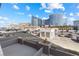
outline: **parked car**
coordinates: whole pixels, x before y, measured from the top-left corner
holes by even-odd
[[[79,35],[75,34],[72,34],[71,39],[75,41],[79,41]]]
[[[66,34],[65,37],[71,38],[72,36],[72,34],[70,33],[68,34]]]

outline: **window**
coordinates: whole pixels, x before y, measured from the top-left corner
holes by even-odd
[[[46,32],[46,37],[50,37],[50,32]]]
[[[41,36],[44,37],[45,37],[45,32],[41,32]]]

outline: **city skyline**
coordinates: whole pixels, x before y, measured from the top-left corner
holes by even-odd
[[[79,19],[79,4],[77,3],[3,3],[1,4],[0,13],[0,25],[2,26],[6,26],[6,24],[18,23],[16,24],[21,23],[25,22],[24,23],[26,22],[27,23],[31,23],[31,17],[32,15],[38,17],[42,19],[48,19],[50,14],[63,14],[63,18],[65,18],[67,23],[72,25],[73,24],[72,21],[77,20]]]

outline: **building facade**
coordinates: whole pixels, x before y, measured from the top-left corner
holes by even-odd
[[[53,29],[49,28],[41,28],[40,31],[40,38],[42,38],[44,40],[50,41],[51,42],[54,38],[55,40],[56,34],[56,33],[58,30],[58,28],[51,28]]]
[[[53,14],[49,15],[49,18],[48,19],[43,21],[44,23],[44,25],[55,26],[61,26],[65,25],[65,19],[64,19],[62,14]]]
[[[20,29],[26,29],[31,26],[27,23],[20,23],[19,26]]]
[[[75,20],[74,23],[74,27],[77,27],[78,31],[79,29],[79,20]]]
[[[64,21],[63,16],[62,14],[51,14],[50,16],[49,14],[49,19],[50,25],[57,26],[63,26],[64,25]]]
[[[50,23],[49,19],[45,20],[45,25],[49,25]]]
[[[42,26],[42,20],[40,18],[32,16],[32,26]]]
[[[40,18],[32,16],[32,26],[42,26],[46,25],[51,26],[64,26],[65,24],[65,19],[63,18],[63,14],[53,14],[49,15],[49,17],[50,18],[46,19],[41,20]]]

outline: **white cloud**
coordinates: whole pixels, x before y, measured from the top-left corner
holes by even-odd
[[[48,5],[48,9],[60,9],[64,11],[65,9],[63,5],[64,4],[56,3],[51,3],[49,4]]]
[[[11,24],[15,22],[16,21],[11,19],[11,21],[8,17],[4,16],[0,16],[0,25],[1,27],[6,26],[7,26],[7,24],[11,23]]]
[[[0,21],[0,24],[4,24],[6,22],[4,21]]]
[[[41,8],[40,6],[39,10],[46,9],[47,8],[46,3],[41,3]]]
[[[65,9],[63,5],[64,4],[58,3],[47,3],[47,5],[45,4],[41,4],[43,10],[44,9],[52,10],[55,9],[60,9],[64,11]]]
[[[64,15],[63,18],[66,19],[68,17]]]
[[[74,14],[72,13],[70,13],[70,16],[74,16]]]
[[[13,24],[17,24],[15,20],[10,20],[12,21],[6,21],[7,26],[8,25]]]
[[[74,20],[76,19],[72,17],[70,18],[69,19],[73,21]]]
[[[50,13],[52,11],[50,10],[45,10],[46,13]]]
[[[4,17],[3,19],[5,20],[9,20],[8,17]]]
[[[33,15],[29,14],[28,16],[31,17]]]
[[[77,16],[79,16],[79,13],[76,13]]]
[[[69,17],[67,21],[68,25],[73,25],[73,21],[76,19],[73,17]]]
[[[4,17],[0,16],[0,20]]]
[[[24,13],[23,12],[19,12],[16,14],[20,15],[24,15]]]
[[[6,23],[8,22],[8,18],[6,17],[1,17],[0,15],[0,27],[8,25]]]
[[[43,3],[40,5],[44,8],[46,8],[46,4],[44,3]]]
[[[79,5],[76,7],[79,8]]]
[[[25,9],[29,11],[30,9],[30,7],[29,6],[24,7],[27,8]]]
[[[20,9],[17,5],[13,5],[13,7],[15,10],[19,10]]]
[[[34,16],[38,17],[40,16],[36,15]]]
[[[49,19],[45,17],[44,17],[41,19]]]
[[[8,17],[0,16],[0,20],[8,20]]]

